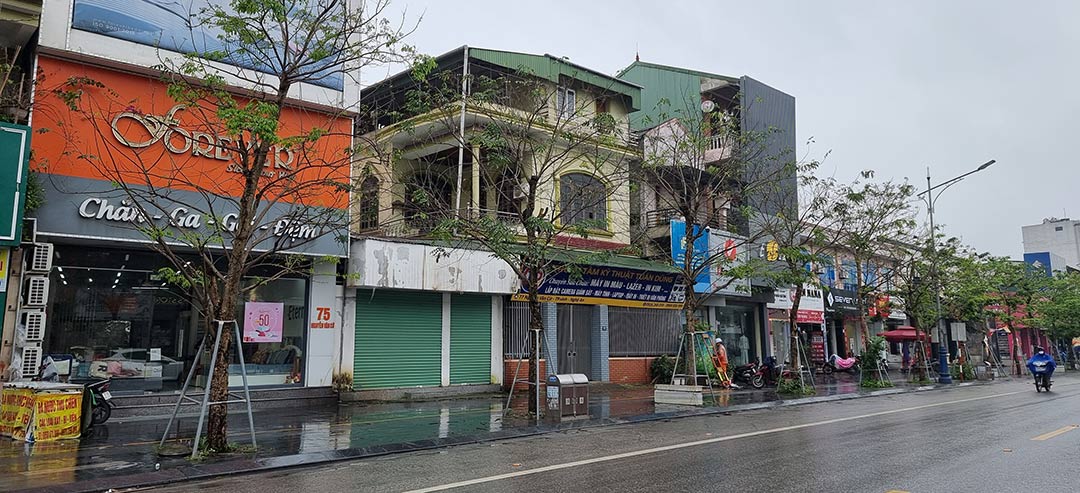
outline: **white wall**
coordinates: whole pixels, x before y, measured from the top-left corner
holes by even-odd
[[[306,368],[305,385],[309,387],[331,386],[334,368],[334,359],[340,354],[341,334],[344,327],[342,313],[342,288],[336,285],[336,265],[328,263],[316,263],[310,283],[308,306],[309,310],[308,314],[307,349],[305,354]]]
[[[519,281],[507,263],[492,257],[489,252],[460,249],[446,249],[447,257],[436,256],[436,247],[418,244],[403,243],[372,239],[363,239],[352,243],[350,262],[350,272],[359,276],[348,280],[350,287],[377,287],[467,293],[513,294],[518,291]]]
[[[1024,253],[1048,252],[1061,257],[1070,266],[1080,266],[1080,221],[1063,220],[1022,227]]]

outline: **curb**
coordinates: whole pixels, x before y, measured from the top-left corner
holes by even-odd
[[[320,465],[339,461],[369,458],[409,452],[422,451],[454,446],[485,443],[588,428],[593,428],[768,409],[774,409],[804,405],[965,387],[992,385],[994,381],[986,382],[969,382],[947,385],[938,384],[912,388],[896,388],[822,396],[817,396],[720,407],[694,408],[689,406],[679,410],[616,418],[601,418],[503,430],[480,436],[460,436],[370,447],[306,453],[264,458],[244,458],[204,464],[191,464],[158,471],[148,471],[126,475],[16,490],[53,493],[76,493],[126,490],[166,485],[179,482],[210,479],[227,475],[260,473],[296,467]]]

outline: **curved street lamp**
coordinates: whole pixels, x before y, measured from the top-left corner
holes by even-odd
[[[937,270],[936,231],[934,225],[934,213],[936,201],[945,190],[968,176],[986,169],[997,161],[991,160],[971,171],[932,186],[929,166],[927,170],[927,189],[916,195],[924,200],[928,207],[930,230],[930,238],[932,258],[932,269],[935,281],[936,303],[936,315],[939,334],[939,383],[946,384],[952,384],[948,363],[948,335],[945,331],[944,321],[941,308],[941,285]]]

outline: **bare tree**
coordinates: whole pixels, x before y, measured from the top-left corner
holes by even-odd
[[[364,135],[381,143],[392,135],[405,136],[407,147],[432,149],[428,155],[407,159],[400,150],[387,151],[363,164],[363,173],[391,181],[395,223],[381,228],[386,232],[422,236],[441,240],[450,248],[480,247],[508,265],[522,286],[529,311],[529,382],[540,382],[538,361],[543,328],[540,288],[547,279],[562,273],[580,277],[590,264],[599,262],[621,250],[619,234],[628,230],[628,175],[630,163],[640,156],[628,139],[626,117],[617,118],[604,109],[622,95],[608,87],[568,79],[557,85],[522,68],[511,70],[474,66],[464,79],[458,66],[441,70],[432,58],[415,64],[407,90],[396,99],[397,121],[389,129]],[[529,397],[529,412],[536,417],[542,408],[536,398]],[[463,176],[466,166],[471,176]]]
[[[174,106],[163,115],[140,110],[140,95],[110,87],[88,75],[57,81],[42,98],[42,115],[52,115],[52,131],[62,135],[71,145],[62,153],[37,165],[49,170],[88,165],[114,186],[115,203],[108,205],[109,219],[139,232],[172,266],[164,272],[172,283],[187,289],[207,322],[207,336],[212,342],[219,328],[215,321],[235,321],[241,296],[284,276],[309,271],[313,262],[300,254],[305,246],[321,240],[347,241],[347,199],[352,186],[350,175],[351,108],[324,108],[308,113],[297,108],[294,97],[301,84],[318,84],[331,75],[350,77],[367,65],[405,60],[412,52],[401,40],[410,31],[387,19],[388,0],[378,0],[351,7],[347,0],[232,0],[226,4],[214,3],[192,14],[190,28],[215,31],[221,49],[199,49],[202,44],[194,39],[195,52],[180,59],[166,58],[158,68]],[[230,332],[222,330],[210,392],[212,401],[228,401],[228,367],[233,343]],[[228,451],[226,405],[214,405],[209,412],[207,450]],[[95,123],[89,132],[58,116],[57,105]],[[221,162],[214,170],[189,164],[197,157]],[[141,132],[141,139],[124,135],[125,128]]]
[[[781,184],[795,176],[798,168],[791,148],[770,154],[768,142],[780,129],[743,128],[739,114],[737,100],[730,107],[702,114],[700,98],[691,97],[675,106],[668,101],[661,101],[657,120],[646,119],[646,125],[656,124],[642,134],[644,160],[634,174],[641,197],[641,231],[646,236],[666,238],[670,236],[652,234],[651,228],[666,228],[672,219],[685,221],[686,226],[680,238],[671,238],[672,245],[657,245],[645,238],[647,252],[652,256],[662,256],[677,269],[686,294],[683,310],[685,321],[684,353],[688,360],[687,370],[695,382],[697,377],[695,346],[692,335],[699,325],[696,313],[706,299],[752,277],[758,265],[735,253],[748,249],[763,233],[750,222],[756,211],[747,204],[749,197],[795,193]],[[720,248],[709,247],[710,229],[727,233],[725,245]],[[683,255],[678,259],[671,255],[675,242]],[[797,197],[782,206],[797,206]]]

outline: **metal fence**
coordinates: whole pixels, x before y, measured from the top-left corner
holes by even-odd
[[[678,350],[679,337],[682,331],[680,312],[676,310],[645,309],[621,307],[609,307],[609,356],[616,357],[674,355]],[[529,316],[527,302],[507,302],[504,308],[504,355],[508,358],[528,358],[531,348],[527,347]],[[557,320],[566,324],[569,311],[574,309],[567,305],[559,305]],[[584,313],[574,313],[575,318],[582,318]]]
[[[613,357],[626,356],[657,356],[665,354],[674,355],[678,351],[679,337],[682,330],[680,312],[675,310],[644,309],[620,307],[609,307],[609,355]]]

